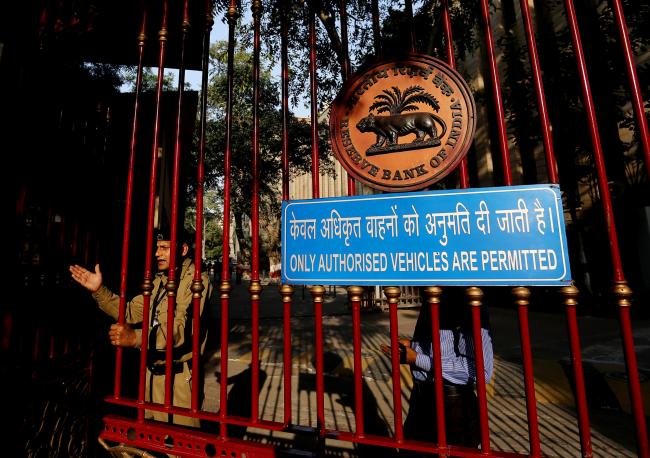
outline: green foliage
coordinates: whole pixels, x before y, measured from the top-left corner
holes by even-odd
[[[247,30],[240,30],[244,38],[236,45],[233,66],[233,82],[231,148],[231,184],[230,201],[239,241],[245,253],[249,244],[248,235],[244,232],[242,215],[251,215],[252,192],[254,177],[252,173],[253,129],[253,57],[249,49],[245,47]],[[259,101],[256,105],[259,123],[259,158],[260,216],[263,220],[272,221],[279,216],[281,197],[282,165],[281,159],[282,143],[282,115],[279,99],[279,84],[272,78],[268,60],[261,65],[259,86]],[[226,116],[228,79],[227,70],[227,42],[217,42],[211,46],[212,71],[210,75],[208,94],[209,109],[206,130],[206,185],[223,193],[224,177],[224,163],[226,147]],[[311,169],[311,124],[290,114],[288,128],[289,146],[288,151],[292,174],[303,173]],[[326,138],[327,126],[320,126],[319,150],[321,171],[332,171],[333,166]],[[278,248],[279,240],[274,240],[271,246],[264,248],[270,252]]]
[[[157,71],[155,74],[152,68],[147,67],[143,68],[142,81],[142,90],[145,92],[151,92],[155,91],[157,84]],[[135,93],[137,76],[137,67],[131,66],[126,66],[122,68],[121,74],[124,84],[130,85],[129,90]],[[163,76],[163,91],[172,91],[176,89],[175,78],[175,74],[168,70]],[[186,89],[190,86],[186,83],[185,87]]]

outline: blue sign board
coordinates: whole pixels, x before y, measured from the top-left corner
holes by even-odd
[[[314,199],[282,202],[282,279],[288,284],[367,285],[566,285],[571,279],[560,190],[557,185],[520,186]]]

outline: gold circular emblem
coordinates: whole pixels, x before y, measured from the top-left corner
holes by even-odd
[[[394,192],[422,189],[442,179],[456,167],[467,152],[472,142],[476,125],[474,100],[467,84],[458,73],[442,61],[426,55],[410,54],[403,59],[375,63],[347,81],[333,103],[330,115],[330,137],[335,154],[350,175],[374,188]]]

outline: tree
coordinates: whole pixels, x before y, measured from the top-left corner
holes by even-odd
[[[142,81],[142,90],[146,92],[152,92],[156,90],[157,82],[157,72],[155,73],[152,68],[147,67],[143,68]],[[123,83],[129,85],[129,90],[135,93],[136,87],[137,71],[137,67],[133,66],[124,66],[121,71],[121,78],[123,79]],[[171,91],[176,88],[175,79],[175,73],[168,71],[163,74],[163,91]],[[185,89],[189,89],[190,85],[186,82]]]
[[[241,29],[242,40],[237,43],[234,55],[231,157],[231,208],[236,234],[245,259],[250,255],[250,239],[244,228],[244,215],[251,215],[251,192],[253,184],[252,167],[253,97],[252,75],[253,71],[253,57],[248,47],[249,30]],[[280,107],[278,83],[272,78],[269,61],[263,61],[259,82],[260,100],[258,105],[259,123],[260,219],[268,221],[278,220],[281,198],[281,179],[282,115]],[[223,165],[226,141],[225,117],[227,94],[227,42],[214,43],[210,49],[212,68],[208,90],[209,113],[207,124],[206,153],[206,186],[214,188],[223,193]],[[305,173],[311,169],[310,122],[289,115],[289,149],[291,173]],[[320,139],[319,146],[321,171],[331,172],[333,168],[326,137],[327,126],[320,126]],[[262,249],[267,255],[279,249],[279,238],[269,237],[262,241]],[[269,240],[265,247],[264,240]]]

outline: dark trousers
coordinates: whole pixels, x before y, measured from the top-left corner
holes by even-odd
[[[451,445],[458,445],[468,447],[477,447],[480,443],[480,431],[478,402],[474,389],[474,385],[454,385],[445,381],[443,385],[444,393],[444,405],[447,443]],[[404,423],[404,438],[408,439],[429,442],[437,442],[437,428],[434,383],[414,381],[413,389],[410,397],[408,414]],[[424,455],[420,453],[404,451],[400,456],[416,457]]]

